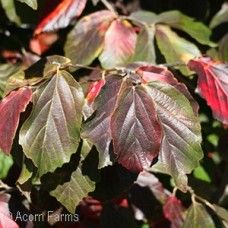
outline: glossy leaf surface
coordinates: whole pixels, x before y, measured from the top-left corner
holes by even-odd
[[[35,166],[38,167],[40,176],[48,172],[53,172],[57,167],[61,167],[65,163],[69,162],[71,155],[76,152],[80,139],[79,134],[82,118],[82,110],[84,102],[84,96],[80,86],[68,72],[57,70],[56,75],[49,81],[40,87],[34,94],[34,105],[32,113],[21,128],[19,141],[23,148],[25,155],[32,160]]]
[[[1,118],[0,125],[0,147],[5,154],[9,155],[10,153],[14,137],[15,137],[16,131],[19,123],[20,113],[25,111],[26,107],[31,99],[32,99],[32,91],[28,88],[20,88],[19,90],[15,91],[13,91],[7,96],[2,100],[0,102],[0,120]]]

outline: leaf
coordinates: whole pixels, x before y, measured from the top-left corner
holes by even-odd
[[[165,202],[168,198],[170,194],[170,192],[164,188],[162,184],[157,177],[153,174],[149,172],[145,171],[144,171],[140,173],[137,179],[137,181],[135,181],[135,184],[137,184],[142,187],[148,187],[152,192],[156,199],[163,204],[165,203]]]
[[[201,132],[199,120],[195,115],[187,98],[172,86],[162,83],[153,81],[144,86],[154,101],[158,117],[162,127],[163,137],[158,158],[158,162],[152,167],[152,171],[156,171],[169,174],[173,177],[178,188],[183,191],[186,191],[187,185],[187,178],[186,174],[190,173],[195,168],[199,165],[199,161],[203,156],[202,150],[200,145],[201,141]]]
[[[105,35],[104,48],[104,49],[99,57],[99,59],[103,68],[112,68],[118,66],[122,66],[130,62],[130,61],[133,56],[135,49],[137,38],[136,34],[133,28],[129,22],[125,20],[117,20],[113,21]]]
[[[62,0],[52,12],[48,15],[39,23],[34,32],[35,36],[42,32],[51,32],[59,30],[59,29],[67,27],[73,19],[81,15],[82,12],[85,6],[87,1],[85,0]]]
[[[219,45],[219,55],[220,59],[224,61],[228,61],[228,33],[226,33],[226,35],[220,40]]]
[[[15,7],[14,0],[0,0],[1,5],[10,21],[14,22],[19,25],[21,23],[20,19],[17,14],[16,11]]]
[[[31,89],[27,88],[20,88],[19,90],[15,91],[13,91],[7,96],[2,100],[0,102],[0,120],[1,118],[0,125],[0,149],[7,155],[11,154],[10,153],[11,149],[18,125],[19,123],[20,113],[25,111],[26,107],[31,99],[32,97],[32,93]]]
[[[38,5],[37,4],[37,0],[17,0],[23,3],[25,3],[29,6],[34,10],[37,10]]]
[[[76,206],[78,205],[83,198],[87,196],[89,192],[92,192],[95,188],[95,182],[91,181],[89,177],[83,175],[80,167],[79,167],[71,174],[71,178],[70,181],[65,183],[62,185],[58,185],[56,189],[50,192],[50,195],[56,197],[56,198],[62,205],[66,207],[67,210],[71,213],[75,213]]]
[[[213,204],[213,206],[215,210],[215,212],[217,215],[218,216],[226,223],[228,224],[228,211],[224,208],[217,205]]]
[[[216,227],[211,217],[208,213],[203,204],[197,202],[193,202],[193,204],[188,208],[186,216],[184,223],[182,227],[185,228],[206,228],[204,227],[210,228],[214,228]]]
[[[194,168],[193,175],[194,177],[198,179],[206,182],[211,183],[212,181],[210,177],[206,171],[203,166],[198,166],[195,170]]]
[[[93,143],[96,147],[99,153],[99,162],[98,167],[99,169],[112,164],[110,158],[109,149],[111,141],[111,135],[110,126],[111,116],[113,112],[119,95],[119,91],[127,87],[127,83],[121,76],[113,75],[106,78],[106,83],[101,90],[100,94],[96,100],[95,99],[96,110],[94,118],[88,121],[83,124],[81,136],[83,139],[87,139]]]
[[[84,17],[80,20],[67,36],[67,40],[64,47],[65,55],[71,59],[73,64],[78,64],[89,65],[99,55],[102,50],[104,41],[104,37],[105,33],[109,26],[112,20],[116,18],[116,14],[106,10],[102,10],[104,11],[99,11]]]
[[[206,45],[213,47],[217,46],[216,44],[211,41],[210,42],[211,31],[208,27],[203,24],[204,23],[194,21],[194,19],[183,14],[179,11],[175,10],[171,10],[173,11],[169,11],[159,14],[156,19],[156,23],[164,23],[174,28],[179,29],[185,32],[200,43]]]
[[[156,28],[156,40],[159,48],[161,52],[164,56],[166,60],[168,63],[179,62],[186,62],[193,58],[201,56],[201,54],[199,50],[196,45],[180,37],[167,26],[163,25],[157,25]],[[180,67],[181,72],[185,75],[189,74],[188,68],[184,67]]]
[[[184,222],[184,215],[185,209],[182,204],[180,200],[176,198],[176,196],[171,195],[167,200],[163,206],[163,213],[166,219],[167,218],[171,223],[171,228],[177,228],[182,227],[182,226]]]
[[[228,3],[226,2],[224,2],[221,8],[217,13],[212,19],[210,23],[210,28],[212,28],[212,29],[223,23],[228,22]]]
[[[9,203],[11,196],[11,195],[4,193],[2,194],[0,194],[0,227],[6,227],[15,228],[19,228],[19,226],[13,219],[11,212],[9,210]]]
[[[227,126],[228,122],[228,76],[227,78],[228,72],[228,67],[227,63],[217,62],[208,57],[204,57],[194,60],[189,60],[188,66],[191,70],[195,71],[198,75],[198,82],[197,89],[200,95],[205,99],[212,110],[214,118],[220,121]]]
[[[154,13],[149,11],[139,10],[140,11],[133,12],[130,16],[130,18],[132,18],[134,23],[139,24],[136,22],[140,21],[138,22],[144,22],[148,24],[148,25],[152,24],[156,21],[157,15]]]
[[[136,61],[143,61],[153,63],[155,63],[156,57],[154,45],[154,39],[155,31],[155,27],[150,27],[145,25],[140,32],[137,38],[136,48],[135,53],[133,57],[133,62]]]
[[[1,64],[0,67],[0,98],[2,97],[6,87],[7,87],[9,76],[10,78],[10,75],[14,74],[19,68],[19,66],[15,64],[14,65],[10,64]]]
[[[89,89],[89,90],[86,96],[86,101],[89,103],[87,104],[91,104],[99,94],[101,89],[105,84],[105,80],[103,79],[100,80],[95,82],[93,82],[91,83]]]
[[[161,138],[162,134],[160,125],[157,117],[154,103],[150,96],[147,92],[145,88],[139,85],[139,86],[128,87],[122,90],[118,98],[118,105],[115,110],[111,118],[111,128],[114,150],[118,157],[117,161],[129,170],[133,172],[138,172],[151,166],[154,156],[155,158],[158,154],[161,142]]]
[[[23,125],[20,132],[19,141],[23,148],[25,155],[32,160],[34,164],[38,169],[40,176],[48,172],[54,172],[57,167],[61,167],[65,163],[69,162],[71,155],[75,153],[78,147],[80,139],[79,133],[82,119],[82,112],[84,101],[84,96],[81,87],[69,73],[65,71],[61,71],[57,70],[56,74],[52,78],[52,79],[40,87],[34,94],[34,105],[33,110],[30,116]]]
[[[13,160],[12,156],[6,156],[1,150],[0,148],[0,161],[1,159],[0,168],[0,179],[2,179],[6,178],[9,171],[13,164]]]

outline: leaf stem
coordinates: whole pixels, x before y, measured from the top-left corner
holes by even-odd
[[[118,15],[118,14],[112,5],[106,0],[100,0],[105,6],[106,8],[117,15]]]

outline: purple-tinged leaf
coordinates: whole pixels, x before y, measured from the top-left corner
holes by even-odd
[[[30,116],[23,125],[20,132],[19,141],[23,148],[25,155],[32,160],[34,164],[38,169],[40,176],[48,172],[54,172],[57,167],[61,167],[65,163],[69,162],[71,155],[76,152],[79,144],[80,138],[79,132],[80,132],[82,117],[82,111],[84,103],[84,96],[81,87],[73,77],[68,72],[57,70],[56,74],[52,78],[52,79],[44,84],[39,88],[37,90],[34,95],[34,103],[33,110]]]
[[[113,21],[106,33],[105,36],[104,46],[104,50],[103,51],[99,57],[101,64],[104,68],[111,68],[124,65],[130,62],[134,54],[137,38],[136,34],[133,28],[129,22],[125,20],[120,20],[116,19],[118,20]]]
[[[178,188],[183,191],[186,191],[187,185],[187,178],[186,174],[190,173],[195,168],[199,165],[199,161],[203,156],[202,150],[200,145],[201,141],[201,130],[199,120],[195,115],[188,99],[174,87],[160,82],[153,81],[144,86],[145,87],[153,100],[157,111],[158,118],[161,124],[162,128],[163,137],[159,155],[158,157],[158,161],[152,168],[153,171],[157,171],[169,174],[173,177]]]
[[[71,59],[73,64],[80,64],[87,65],[91,64],[94,59],[99,56],[101,52],[104,45],[104,37],[107,30],[111,22],[116,18],[116,14],[106,10],[102,10],[104,11],[99,11],[84,17],[80,20],[67,36],[67,40],[65,44],[64,51],[65,49],[65,55]]]
[[[32,99],[32,93],[31,89],[27,88],[20,88],[19,90],[15,91],[13,91],[7,96],[2,100],[0,102],[0,120],[1,118],[0,125],[0,147],[5,154],[9,155],[10,153],[14,137],[19,123],[20,113],[25,111],[26,107],[31,99]]]
[[[183,206],[180,200],[175,197],[176,196],[171,195],[167,200],[163,206],[163,213],[166,218],[171,222],[171,228],[177,228],[182,227],[182,226],[184,222],[184,213],[186,210]]]
[[[189,61],[188,66],[191,70],[195,71],[198,75],[198,84],[197,88],[201,96],[205,99],[212,110],[214,117],[220,121],[225,125],[228,125],[228,64],[217,61],[217,62],[207,57],[203,57],[198,59]]]
[[[82,12],[86,4],[87,0],[62,0],[53,11],[42,20],[37,27],[34,32],[35,36],[36,35],[42,32],[52,32],[57,30],[63,28],[67,27],[73,19],[79,16]]]
[[[109,153],[109,149],[111,141],[112,140],[110,126],[111,116],[115,108],[116,104],[119,94],[120,90],[126,88],[128,84],[128,81],[124,80],[122,76],[112,75],[106,78],[106,83],[101,90],[100,94],[95,101],[96,108],[95,117],[92,119],[84,123],[82,130],[82,138],[87,139],[93,143],[97,148],[99,152],[99,160],[98,169],[112,164]]]
[[[113,114],[111,118],[111,128],[114,150],[117,155],[117,161],[122,165],[132,172],[139,172],[151,166],[154,156],[155,158],[158,154],[161,142],[162,134],[161,127],[159,121],[157,117],[154,103],[150,96],[147,92],[145,88],[139,85],[140,86],[134,86],[128,87],[120,93],[118,100],[118,105]]]

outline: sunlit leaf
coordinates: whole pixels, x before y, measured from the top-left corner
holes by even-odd
[[[166,60],[168,63],[179,62],[186,62],[197,57],[201,56],[201,54],[199,50],[196,45],[180,37],[167,26],[163,25],[157,25],[156,28],[156,40],[159,48],[161,52],[164,56]],[[179,68],[184,75],[189,74],[188,68],[184,67],[179,67]]]
[[[146,26],[144,26],[140,32],[137,38],[136,48],[135,53],[133,57],[133,61],[143,61],[151,63],[155,63],[156,56],[155,52],[154,43],[155,27],[151,26],[152,27]]]
[[[185,228],[206,228],[204,227],[210,228],[214,228],[216,227],[211,217],[204,206],[200,203],[196,202],[192,202],[194,203],[188,208],[186,216],[184,223],[182,227]]]
[[[125,64],[129,63],[134,53],[136,44],[137,38],[136,34],[133,28],[129,22],[125,20],[117,20],[113,21],[105,35],[104,48],[104,49],[99,57],[99,59],[103,68],[112,68],[116,66],[121,66]]]
[[[65,163],[69,162],[71,155],[76,152],[80,139],[79,134],[82,118],[82,110],[84,102],[84,96],[81,87],[69,73],[65,71],[61,71],[57,70],[56,74],[52,78],[52,79],[40,87],[34,94],[34,105],[32,113],[23,125],[20,132],[20,137],[19,141],[23,148],[25,155],[33,161],[35,166],[38,167],[40,176],[48,172],[53,172],[57,167],[61,167]]]
[[[5,11],[6,14],[10,21],[14,22],[18,24],[22,23],[21,22],[20,19],[17,14],[16,11],[15,7],[14,0],[0,0],[0,2],[2,6],[2,7]]]
[[[110,158],[109,149],[111,141],[111,135],[110,126],[111,116],[114,110],[117,100],[119,94],[119,90],[123,89],[127,87],[127,82],[120,76],[111,75],[113,76],[106,78],[106,83],[101,90],[99,97],[95,100],[95,104],[97,109],[94,118],[84,124],[82,130],[82,138],[88,139],[90,141],[96,146],[99,153],[99,160],[98,169],[112,164]]]
[[[8,194],[2,193],[4,194],[0,194],[0,227],[6,227],[15,228],[19,228],[19,226],[13,219],[11,212],[9,210],[9,203],[11,196],[12,195]]]
[[[228,3],[226,2],[224,2],[221,9],[220,10],[212,19],[210,23],[210,27],[213,28],[214,28],[219,25],[223,23],[228,22]]]
[[[31,89],[27,88],[20,88],[19,90],[15,91],[13,91],[7,96],[2,100],[0,102],[0,120],[1,118],[0,125],[0,147],[5,154],[9,155],[11,150],[12,145],[16,132],[19,122],[20,113],[25,111],[25,109],[32,97],[32,93]]]
[[[80,167],[78,167],[77,170],[72,173],[70,181],[58,186],[55,190],[51,191],[50,194],[51,195],[57,198],[57,200],[65,206],[69,212],[74,213],[77,205],[78,205],[83,198],[87,196],[89,192],[92,192],[95,188],[95,182],[91,181],[89,177],[83,175]]]
[[[156,23],[164,23],[174,28],[179,29],[189,34],[192,38],[196,39],[199,43],[213,47],[217,45],[211,41],[210,40],[211,30],[205,25],[201,22],[198,22],[194,21],[194,19],[183,14],[180,11],[174,10],[170,11],[169,11],[159,14],[156,19]]]
[[[1,150],[0,148],[0,162],[1,160],[0,165],[0,179],[4,179],[7,175],[9,170],[12,166],[13,164],[13,160],[12,156],[6,156]]]
[[[167,200],[163,206],[163,213],[166,218],[171,222],[171,228],[177,228],[182,227],[182,226],[184,222],[184,215],[185,209],[182,204],[180,200],[175,197],[176,196],[171,195]]]
[[[161,137],[162,133],[160,124],[156,114],[155,105],[149,94],[147,92],[145,88],[139,85],[134,87],[129,87],[121,91],[118,100],[118,106],[115,110],[112,116],[111,121],[111,127],[114,150],[118,157],[117,161],[129,170],[134,172],[138,172],[150,167],[153,159],[158,154],[161,142]]]
[[[186,191],[187,183],[187,178],[186,174],[190,173],[195,168],[199,165],[199,161],[203,156],[202,150],[200,145],[201,141],[201,132],[199,120],[195,115],[187,98],[172,86],[157,82],[151,82],[145,87],[155,103],[157,114],[162,126],[163,136],[162,143],[157,163],[152,168],[153,171],[157,171],[169,174],[173,177],[176,184],[181,191]]]
[[[17,0],[23,3],[25,3],[32,8],[32,9],[37,10],[38,5],[37,4],[37,0]]]
[[[79,16],[82,12],[85,6],[87,1],[85,0],[62,0],[53,11],[42,20],[36,28],[34,32],[35,36],[36,35],[42,32],[48,32],[55,31],[59,29],[67,27],[73,19]]]
[[[104,11],[99,11],[84,17],[80,20],[68,35],[67,38],[64,49],[65,51],[65,55],[71,59],[73,64],[81,64],[88,65],[99,55],[102,50],[104,42],[104,37],[105,33],[109,26],[111,22],[116,16],[115,14],[109,11],[103,10]]]
[[[194,168],[193,175],[194,177],[200,180],[202,180],[206,182],[211,183],[211,181],[212,181],[210,177],[206,171],[203,167],[204,166],[201,166],[197,167],[195,170]]]
[[[217,62],[207,57],[203,57],[198,59],[189,61],[188,66],[191,70],[195,71],[198,75],[198,84],[197,88],[201,96],[206,99],[207,103],[212,110],[214,117],[220,121],[224,124],[228,125],[228,67],[227,63],[223,63],[218,61]]]

